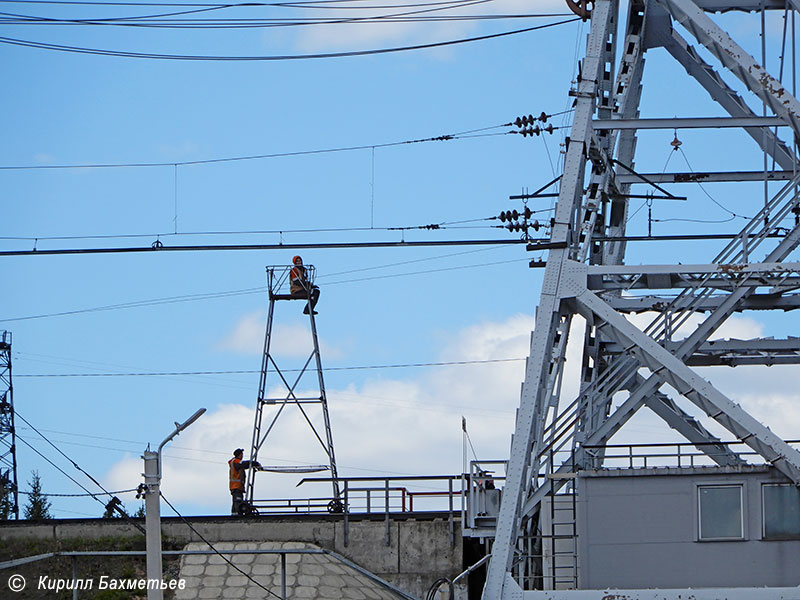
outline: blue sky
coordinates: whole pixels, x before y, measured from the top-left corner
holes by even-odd
[[[522,205],[507,196],[541,187],[559,173],[559,145],[568,133],[569,114],[554,117],[555,136],[500,135],[302,156],[178,166],[172,163],[390,143],[489,128],[479,134],[510,131],[499,126],[522,114],[559,113],[570,107],[569,89],[588,27],[580,21],[530,33],[436,49],[361,57],[273,62],[201,62],[125,59],[3,45],[3,139],[0,166],[165,163],[158,167],[0,171],[4,191],[1,249],[19,249],[46,248],[200,244],[512,238],[483,219]],[[12,331],[16,410],[109,489],[128,489],[139,484],[140,454],[147,442],[156,444],[201,405],[210,412],[173,442],[165,461],[164,494],[186,513],[213,514],[227,511],[225,462],[235,446],[249,446],[258,374],[199,376],[32,377],[36,375],[241,370],[257,370],[267,300],[264,291],[42,318],[23,318],[149,300],[262,288],[265,265],[289,263],[293,250],[0,257],[3,291],[0,327]],[[541,277],[522,246],[500,246],[301,251],[307,262],[317,266],[322,294],[318,323],[326,368],[525,358]],[[520,361],[463,366],[330,371],[325,375],[340,471],[345,475],[461,472],[461,415],[466,415],[477,452],[488,458],[506,457],[524,364]],[[0,25],[2,36],[69,45],[146,52],[256,56],[380,48],[476,36],[562,20],[548,19],[307,27],[303,29],[198,31]],[[683,153],[671,151],[672,131],[642,133],[637,167],[642,171],[702,169],[761,168],[755,145],[739,132],[679,131]],[[660,51],[649,52],[642,116],[716,116],[720,110]],[[690,202],[655,202],[653,217],[726,220],[730,213],[751,214],[763,199],[762,187],[707,187],[722,209],[698,187],[673,189]],[[262,452],[277,462],[318,463],[319,455],[289,420],[275,444]],[[17,453],[22,490],[33,468],[41,473],[46,493],[81,491],[22,443]],[[659,263],[667,252],[682,262],[706,262],[715,252],[711,245],[638,245],[630,262]],[[788,369],[771,369],[769,402],[760,404],[753,390],[753,412],[765,419],[782,413],[792,396]],[[277,313],[288,366],[299,361],[296,343],[302,336],[299,307],[285,305]],[[729,335],[787,335],[786,324],[761,315],[745,315],[732,324]],[[734,231],[744,222],[738,219],[726,223],[654,222],[654,233]],[[57,517],[98,516],[103,508],[91,499],[53,499]],[[753,52],[759,52],[758,31],[744,15],[728,15],[720,20]],[[450,14],[517,14],[533,10],[521,2],[494,0],[478,7],[454,9]],[[89,482],[21,423],[19,435],[94,491]],[[23,7],[28,14],[92,17],[106,15],[97,7]],[[264,495],[290,494],[296,481],[285,475],[263,484]],[[652,421],[630,427],[648,439],[661,439],[664,428]],[[767,30],[773,64],[780,36],[780,19],[772,16]],[[431,223],[453,223],[440,232],[384,230]],[[646,207],[630,219],[631,233],[646,233]],[[740,375],[739,389],[759,388],[760,373]],[[561,2],[537,2],[537,12],[564,13]],[[134,234],[145,237],[47,240],[53,236],[119,236]],[[197,232],[283,231],[288,233],[201,235]],[[258,16],[295,16],[275,8]],[[530,207],[549,209],[550,198]]]

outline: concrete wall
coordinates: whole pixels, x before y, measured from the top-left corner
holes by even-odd
[[[579,587],[583,589],[626,588],[646,588],[800,586],[800,540],[770,541],[762,539],[761,483],[786,483],[782,474],[769,467],[709,468],[690,469],[642,469],[583,472],[578,480],[578,509]],[[744,541],[699,541],[697,486],[704,484],[743,484]]]
[[[411,517],[403,515],[392,515],[389,525],[389,544],[386,543],[386,525],[384,517],[350,519],[347,534],[342,516],[257,517],[248,519],[235,517],[190,518],[191,525],[210,541],[307,542],[336,552],[414,596],[424,597],[431,584],[440,577],[453,578],[463,570],[463,544],[460,528],[460,518],[456,516],[453,546],[451,540],[449,523],[446,516]],[[35,524],[23,521],[3,523],[0,527],[0,541],[13,538],[26,538],[59,540],[72,538],[95,539],[111,537],[142,536],[132,525],[118,520],[96,519],[56,520]],[[179,543],[202,541],[179,518],[163,518],[162,535]]]

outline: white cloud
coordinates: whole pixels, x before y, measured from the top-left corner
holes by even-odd
[[[55,157],[50,154],[46,153],[38,153],[34,155],[34,161],[38,164],[53,164],[55,161]]]
[[[713,340],[728,339],[753,339],[763,335],[763,326],[752,318],[733,315],[720,326],[709,339]],[[699,314],[693,314],[673,335],[673,340],[679,340],[688,337],[705,319],[705,315]],[[628,316],[629,321],[643,330],[652,322],[656,315],[655,313],[647,312]]]
[[[201,148],[194,142],[188,141],[184,141],[173,144],[159,144],[158,149],[159,153],[165,158],[172,161],[178,161],[197,156]]]
[[[441,41],[464,37],[477,28],[476,21],[465,20],[451,21],[424,21],[402,20],[401,15],[443,17],[450,16],[546,13],[562,14],[568,12],[562,0],[540,0],[532,11],[530,3],[522,0],[495,0],[490,3],[483,3],[472,6],[456,7],[418,15],[419,9],[408,8],[407,3],[397,1],[398,6],[406,3],[405,7],[381,9],[353,9],[349,4],[347,10],[336,12],[328,10],[307,14],[303,16],[323,18],[338,17],[344,20],[356,20],[368,17],[381,17],[384,21],[341,23],[302,28],[297,43],[305,51],[330,50],[342,48],[373,48],[388,44]],[[520,20],[514,20],[510,26],[507,20],[493,30],[515,29],[538,24],[540,20],[526,20],[524,25],[519,24]],[[388,20],[392,16],[398,16],[401,20]],[[383,4],[391,6],[391,2]]]
[[[525,361],[439,367],[410,372],[409,378],[375,378],[357,386],[327,390],[336,454],[341,473],[351,475],[399,473],[456,474],[462,470],[461,415],[467,416],[475,449],[484,457],[503,458],[506,454]],[[253,408],[240,405],[223,405],[199,419],[167,448],[163,466],[163,492],[171,502],[189,503],[198,509],[223,514],[229,509],[226,463],[235,447],[249,448],[253,423]],[[502,323],[487,322],[460,331],[441,347],[441,358],[450,361],[525,357],[533,318],[517,315]],[[260,463],[274,465],[326,463],[323,451],[298,409],[288,404],[259,455]],[[295,486],[301,475],[260,473],[257,482],[257,494],[274,498],[330,494],[325,486],[298,491]],[[111,469],[105,480],[116,489],[126,489],[141,480],[142,462],[136,457],[126,457]],[[246,350],[247,324],[259,320],[252,314],[241,320],[227,344]],[[319,405],[305,405],[308,414],[324,439]],[[265,407],[264,427],[270,422],[274,407]],[[273,390],[279,396],[286,390]]]
[[[233,404],[218,406],[216,410],[205,414],[164,448],[162,462],[162,493],[173,504],[177,502],[209,507],[217,512],[226,508],[225,503],[231,501],[227,488],[227,461],[236,447],[248,447],[252,435],[253,415],[251,408]],[[106,478],[112,489],[129,489],[142,480],[143,462],[140,457],[127,456],[112,467]]]
[[[471,440],[481,459],[506,459],[524,372],[524,360],[446,366],[410,371],[394,378],[375,377],[358,385],[326,390],[340,474],[345,476],[403,474],[458,474],[462,467],[461,415],[467,416]],[[172,502],[189,503],[198,510],[224,514],[229,507],[226,463],[235,447],[249,448],[253,421],[253,407],[223,404],[201,418],[169,446],[164,461],[163,493]],[[775,426],[776,434],[792,437],[800,426],[800,404],[791,367],[753,367],[733,369],[721,367],[700,372],[757,418]],[[502,322],[483,322],[440,337],[439,358],[443,361],[488,361],[528,356],[533,318],[528,315],[516,315]],[[299,411],[289,404],[258,456],[262,464],[277,465],[325,464],[327,457]],[[328,484],[294,487],[303,475],[259,473],[255,495],[268,498],[323,497],[331,494]],[[623,430],[625,442],[679,441],[659,419],[647,411],[640,411]],[[578,393],[583,321],[576,317],[568,346],[563,398],[565,405]],[[128,456],[114,466],[106,478],[111,487],[122,490],[141,480],[141,459]],[[761,326],[755,320],[735,316],[720,330],[719,335],[746,338],[761,334]],[[247,340],[246,323],[260,321],[253,313],[242,319],[232,338]],[[318,405],[304,405],[323,439],[324,430]],[[276,407],[265,408],[263,427],[269,423]],[[701,412],[691,404],[695,416]],[[273,390],[277,396],[286,390]]]
[[[237,322],[231,332],[218,342],[218,348],[244,354],[260,354],[263,350],[266,321],[266,311],[258,310],[243,315]],[[299,323],[291,324],[279,323],[273,325],[273,330],[271,344],[271,352],[277,356],[301,358],[306,358],[310,355],[313,345],[308,325]],[[320,351],[323,357],[334,359],[339,358],[343,355],[341,350],[328,344],[325,340],[320,338]]]

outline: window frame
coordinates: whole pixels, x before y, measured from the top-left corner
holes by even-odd
[[[740,481],[738,482],[714,483],[708,482],[695,484],[696,504],[697,517],[696,522],[696,541],[701,542],[739,542],[747,540],[746,514],[745,491],[745,483]],[[701,490],[704,488],[738,488],[739,492],[740,520],[740,533],[739,537],[703,537],[702,532],[702,517]]]
[[[800,540],[800,531],[795,535],[776,537],[774,536],[768,537],[766,533],[766,520],[767,516],[765,491],[767,487],[796,487],[794,484],[782,482],[761,482],[761,539],[764,541],[783,541]]]

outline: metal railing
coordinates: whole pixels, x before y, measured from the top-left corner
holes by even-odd
[[[708,446],[719,447],[720,443],[656,443],[652,444],[620,444],[597,446],[583,446],[590,454],[592,450],[603,450],[603,468],[611,468],[624,469],[665,467],[686,468],[717,465],[708,453],[698,450],[698,446]],[[763,458],[743,442],[738,441],[721,442],[722,446],[735,448],[738,455],[743,458],[759,458],[751,465],[766,464]],[[788,440],[785,442],[795,447],[800,447],[800,440]]]
[[[391,542],[390,515],[422,513],[442,513],[448,520],[451,545],[455,545],[455,515],[465,513],[462,487],[455,483],[464,480],[464,475],[433,475],[429,476],[359,477],[341,477],[337,478],[341,491],[341,497],[320,496],[303,499],[282,499],[252,500],[252,506],[260,515],[305,514],[340,514],[344,524],[344,545],[348,544],[351,517],[363,515],[383,515],[385,523],[385,540],[387,547]],[[304,478],[297,485],[331,484],[332,478]],[[456,498],[460,498],[460,504],[456,505]]]

